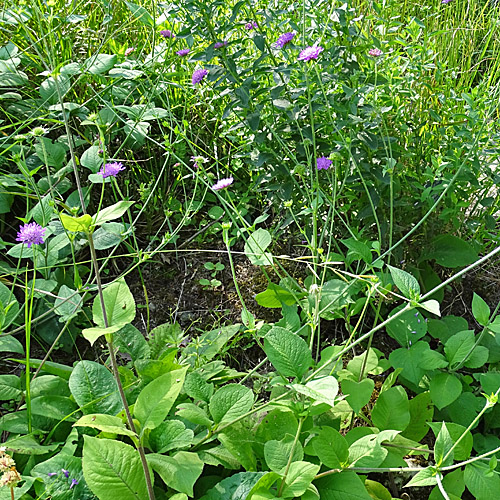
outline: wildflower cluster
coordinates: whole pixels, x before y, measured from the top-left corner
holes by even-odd
[[[102,175],[103,179],[110,177],[116,177],[119,172],[125,169],[125,168],[121,162],[114,162],[112,163],[106,163],[103,168],[102,166],[98,174]]]
[[[44,228],[35,222],[22,225],[17,235],[16,241],[23,243],[26,243],[29,249],[33,245],[44,244],[44,239],[43,239],[46,228]]]
[[[17,470],[15,462],[11,457],[11,456],[5,453],[6,449],[5,447],[0,447],[0,472],[3,474],[0,478],[0,487],[4,486],[8,487],[13,488],[23,479]]]
[[[69,487],[70,490],[75,486],[79,484],[79,483],[80,482],[73,478],[72,477]],[[65,478],[69,479],[70,474],[69,470],[62,468],[61,471]],[[50,472],[46,475],[50,478],[54,477],[55,476],[60,476],[60,473],[54,472]]]

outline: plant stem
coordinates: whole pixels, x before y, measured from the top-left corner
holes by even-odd
[[[294,452],[296,446],[300,436],[301,430],[303,423],[304,418],[300,418],[298,425],[298,428],[296,434],[290,453],[289,457],[283,477],[278,491],[278,497],[281,497],[285,484],[289,469],[293,460]]]

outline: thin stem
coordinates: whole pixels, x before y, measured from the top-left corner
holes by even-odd
[[[284,474],[278,491],[278,497],[281,497],[286,481],[287,476],[291,465],[292,464],[295,448],[299,439],[304,419],[302,418],[298,422],[298,427],[294,441],[291,448],[290,453]]]

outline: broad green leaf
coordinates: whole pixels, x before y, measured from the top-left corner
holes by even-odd
[[[1,444],[15,453],[23,455],[44,455],[55,451],[59,447],[58,443],[50,445],[41,445],[33,434],[28,434],[15,437],[6,441]]]
[[[234,423],[218,434],[218,438],[221,443],[225,447],[244,469],[251,471],[255,471],[257,467],[256,457],[253,449],[254,441],[251,424],[248,420],[242,420],[242,421]]]
[[[427,324],[424,318],[420,312],[414,309],[412,309],[405,312],[390,322],[386,328],[388,334],[393,338],[399,342],[401,346],[406,347],[414,344],[426,334],[427,330]],[[404,305],[402,305],[395,308],[388,316],[391,317],[402,309]]]
[[[124,224],[115,222],[109,222],[103,224],[93,233],[93,237],[94,245],[97,250],[105,250],[113,247],[119,244],[123,240],[122,234],[125,230]]]
[[[395,386],[380,394],[372,411],[372,423],[381,430],[390,429],[404,431],[410,422],[410,416],[408,398],[402,386]]]
[[[462,385],[459,379],[453,374],[443,372],[437,374],[431,378],[430,385],[430,395],[434,404],[440,410],[450,404],[458,398],[462,391]]]
[[[260,306],[268,308],[281,308],[283,304],[290,306],[296,304],[297,301],[295,297],[301,298],[306,294],[302,293],[296,293],[295,296],[287,289],[278,285],[271,283],[269,283],[266,290],[256,295],[255,299]]]
[[[132,14],[136,20],[147,26],[151,28],[155,28],[155,22],[153,18],[145,8],[132,2],[126,1],[124,2]]]
[[[70,396],[68,381],[60,377],[51,375],[40,375],[33,379],[30,385],[30,395],[32,399],[40,396],[47,395]]]
[[[246,500],[253,487],[266,472],[240,472],[229,477],[221,481],[208,491],[200,500]]]
[[[54,313],[61,317],[60,320],[64,322],[78,314],[81,311],[83,302],[79,293],[63,284],[60,288],[57,294],[57,298],[54,304]]]
[[[438,470],[433,467],[428,467],[418,472],[404,487],[428,486],[437,485],[436,475]]]
[[[115,347],[121,352],[130,354],[132,360],[144,359],[145,360],[151,358],[150,349],[148,343],[141,332],[131,324],[127,324],[118,330],[117,334],[113,338]]]
[[[110,70],[115,64],[117,60],[117,54],[111,54],[100,53],[91,56],[85,63],[84,69],[92,74],[101,74],[106,72]]]
[[[151,382],[140,392],[134,407],[134,417],[138,419],[142,427],[141,434],[147,429],[153,429],[161,424],[169,412],[182,388],[187,370],[187,367],[164,374]]]
[[[213,394],[214,390],[214,383],[208,383],[205,379],[201,374],[202,373],[196,371],[188,374],[185,381],[184,389],[189,396],[194,399],[202,401],[209,402]]]
[[[270,233],[264,229],[258,229],[249,236],[245,244],[244,250],[247,257],[253,265],[263,266],[262,265],[268,266],[273,264],[272,255],[265,251],[272,241]]]
[[[189,421],[197,425],[201,425],[205,427],[210,428],[213,423],[208,416],[205,410],[199,406],[191,403],[183,403],[177,406],[176,415]]]
[[[134,432],[126,428],[124,423],[121,418],[110,415],[102,414],[89,414],[80,418],[73,426],[89,427],[97,429],[102,432],[135,437],[136,435]]]
[[[306,383],[305,385],[299,384],[292,384],[292,387],[298,392],[312,399],[316,403],[324,403],[332,407],[335,405],[335,399],[338,393],[338,381],[332,376],[326,376]]]
[[[389,265],[387,265],[390,271],[391,276],[394,282],[397,287],[406,298],[412,299],[416,299],[420,294],[420,286],[416,278],[412,275],[407,272]]]
[[[22,395],[20,378],[15,375],[0,375],[0,401],[16,400]]]
[[[446,422],[446,427],[453,442],[454,443],[460,440],[454,449],[453,456],[455,460],[460,460],[460,461],[469,459],[471,454],[473,443],[473,437],[470,431],[464,432],[466,431],[466,427],[456,423],[450,422]],[[436,437],[441,430],[442,422],[430,422],[429,420],[428,425],[432,430]]]
[[[284,438],[280,440],[271,440],[265,443],[264,448],[264,455],[267,466],[273,471],[279,473],[283,473],[283,470],[286,468],[289,458],[293,450],[293,455],[292,460],[293,462],[302,460],[304,456],[303,448],[299,440],[294,447],[295,436],[287,433]]]
[[[356,473],[349,471],[344,471],[337,474],[332,474],[319,479],[314,482],[319,492],[321,500],[373,500],[367,491],[358,475]]]
[[[291,410],[286,408],[275,408],[265,415],[257,428],[254,439],[263,445],[267,442],[273,440],[281,441],[287,433],[292,434],[294,437],[298,428],[298,423],[297,418]]]
[[[136,311],[135,301],[125,280],[121,278],[105,288],[103,294],[107,318],[107,326],[111,326],[120,325],[120,327],[132,322],[135,317]],[[103,313],[99,296],[95,296],[92,309],[94,323],[100,327],[106,327],[104,320]]]
[[[453,441],[448,430],[445,422],[442,422],[442,424],[438,434],[436,440],[434,447],[434,459],[437,467],[442,467],[450,465],[453,463],[453,459],[454,457],[453,452],[448,455],[453,445]],[[444,457],[447,455],[449,456],[444,461]]]
[[[349,448],[349,464],[353,466],[375,468],[380,466],[386,457],[388,453],[387,449],[381,446],[378,436],[375,433],[370,435],[364,436],[354,442]]]
[[[418,306],[437,316],[441,316],[440,307],[440,303],[436,300],[432,299],[420,303]]]
[[[60,215],[61,222],[65,229],[71,232],[88,232],[92,221],[92,217],[88,214],[83,215],[79,217],[73,217],[61,212]]]
[[[331,427],[323,427],[318,435],[312,440],[312,445],[315,452],[323,464],[332,469],[340,469],[346,467],[348,463],[349,453],[348,444],[345,438],[336,430]]]
[[[81,408],[84,414],[104,413],[106,414],[115,415],[123,409],[116,382],[112,374],[107,368],[100,364],[89,360],[82,360],[76,364],[69,379],[69,388],[75,400]]]
[[[373,500],[392,500],[392,496],[390,492],[379,482],[366,479],[364,483],[365,487]]]
[[[15,296],[7,286],[0,282],[0,304],[3,312],[0,315],[0,351],[6,352],[10,350],[10,352],[24,353],[24,349],[21,344],[21,350],[19,350],[19,341],[11,336],[2,336],[1,332],[13,322],[19,310],[19,304]]]
[[[355,413],[359,413],[362,408],[370,401],[374,386],[374,380],[366,378],[360,382],[355,382],[345,378],[341,383],[342,391],[345,396],[346,401],[347,401]]]
[[[58,103],[59,101],[59,92],[62,98],[67,94],[71,87],[71,80],[67,75],[59,74],[57,79],[51,76],[42,82],[39,88],[39,93],[46,106]],[[37,150],[37,154],[41,160],[45,163],[44,154]],[[62,166],[62,160],[59,164],[48,163],[49,165],[58,167],[58,168]],[[40,141],[46,141],[50,144],[51,140],[40,136]],[[59,144],[54,144],[61,148],[64,153],[64,148]],[[51,156],[50,149],[47,156]]]
[[[482,463],[476,462],[476,463],[466,465],[464,474],[465,484],[476,500],[491,500],[498,497],[497,496],[500,489],[500,478],[498,474],[494,472],[491,472],[489,466]]]
[[[202,473],[204,465],[196,453],[181,451],[172,456],[168,456],[157,454],[146,454],[148,463],[160,476],[166,485],[177,491],[187,494],[189,497],[193,497],[193,486]]]
[[[83,458],[83,471],[86,482],[93,493],[101,500],[144,500],[148,498],[145,476],[138,451],[131,446],[120,441],[105,439],[100,439],[84,435]]]
[[[300,496],[305,492],[320,469],[320,465],[316,465],[308,462],[301,461],[297,462],[293,462],[290,466],[285,482],[285,487],[282,493],[282,498],[292,498]]]
[[[150,445],[155,452],[160,453],[165,453],[171,450],[176,449],[185,448],[191,445],[195,433],[190,429],[186,429],[184,423],[178,420],[166,420],[150,432],[148,440]]]
[[[14,500],[21,500],[21,498],[30,498],[25,496],[32,487],[33,483],[36,478],[28,476],[23,476],[23,479],[14,490]],[[11,492],[11,488],[0,488],[0,500],[12,500]]]
[[[31,402],[32,406],[32,413],[35,415],[40,415],[48,418],[52,418],[57,420],[61,420],[65,419],[69,421],[74,421],[77,419],[71,414],[74,414],[78,408],[76,404],[69,397],[51,394],[53,395],[46,395],[33,398]]]
[[[441,235],[435,238],[431,243],[428,249],[424,249],[424,253],[422,259],[430,260],[434,259],[439,264],[444,267],[452,268],[466,266],[475,262],[478,258],[477,254],[470,244],[459,238],[448,234],[449,235]]]
[[[209,409],[213,418],[216,423],[228,422],[245,414],[252,408],[254,402],[254,398],[252,390],[242,385],[236,384],[228,384],[217,390],[210,400]]]
[[[198,337],[197,336],[196,342],[191,343],[182,350],[182,355],[181,359],[185,359],[193,365],[195,359],[203,358],[208,361],[215,357],[232,337],[240,330],[240,324],[235,324],[218,328],[204,333]]]
[[[409,401],[410,423],[406,429],[402,432],[402,436],[418,442],[428,433],[429,428],[427,423],[432,421],[434,411],[434,407],[431,401],[430,393],[428,391],[417,395]]]
[[[453,335],[446,343],[444,349],[446,357],[449,362],[451,370],[460,363],[465,360],[467,355],[469,354],[475,343],[474,332],[471,330],[466,330]]]
[[[93,218],[93,225],[96,226],[100,225],[118,218],[122,216],[134,203],[133,201],[128,201],[122,200],[99,211]]]
[[[451,500],[458,500],[462,499],[462,496],[465,489],[464,475],[464,471],[461,469],[457,469],[453,471],[446,474],[442,480],[443,486],[448,495]],[[444,500],[444,498],[440,492],[439,488],[436,486],[431,493],[428,500]]]
[[[490,316],[491,312],[489,307],[485,301],[478,295],[474,292],[472,303],[472,311],[475,318],[481,326],[487,326],[490,320]]]
[[[293,333],[281,327],[273,327],[267,334],[264,339],[264,350],[269,359],[272,364],[280,374],[286,377],[295,377],[300,378],[310,367],[312,363],[312,358],[311,353],[304,339]]]
[[[86,150],[85,150],[80,159],[81,165],[91,170],[93,174],[97,174],[103,163],[103,157],[99,153],[100,148],[97,146],[91,146]]]
[[[83,329],[82,332],[83,337],[93,345],[97,339],[104,335],[109,335],[118,331],[123,327],[119,324],[117,325],[111,326],[107,328],[101,327],[94,327]]]

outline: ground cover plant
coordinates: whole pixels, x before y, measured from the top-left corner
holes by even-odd
[[[0,11],[0,251],[0,499],[255,500],[284,498],[305,500],[421,498],[432,499],[495,498],[499,488],[500,299],[496,291],[499,246],[499,58],[500,5],[492,1],[366,2],[282,1],[85,2],[4,2]],[[200,295],[208,306],[198,315],[180,309],[181,297],[194,308]],[[460,308],[453,294],[458,286],[465,290]]]

